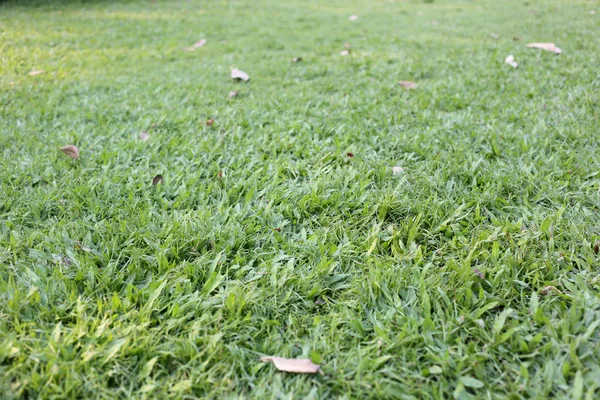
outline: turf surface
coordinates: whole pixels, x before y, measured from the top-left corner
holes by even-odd
[[[418,398],[551,398],[594,399],[600,395],[600,255],[600,132],[600,3],[596,1],[383,1],[385,0],[191,1],[2,2],[0,8],[0,398]],[[323,372],[315,375],[290,375],[258,361],[264,355],[312,359]],[[525,47],[528,42],[555,42],[564,52],[558,55]],[[79,147],[80,159],[70,159],[57,149],[70,143]],[[231,67],[249,73],[250,82],[232,82]],[[182,51],[204,37],[207,45],[192,52]],[[503,62],[509,53],[520,63],[517,70]],[[397,85],[403,79],[419,84],[413,91]],[[148,141],[139,140],[140,130],[150,133]],[[159,173],[165,182],[151,185]]]

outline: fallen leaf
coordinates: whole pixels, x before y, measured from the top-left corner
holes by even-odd
[[[152,185],[163,184],[164,182],[164,178],[161,174],[157,175],[152,179]]]
[[[393,168],[392,166],[392,171],[393,175],[397,175],[401,174],[404,170],[404,168],[399,166],[394,166]]]
[[[475,275],[482,279],[485,279],[485,274],[478,270],[479,269],[474,269],[473,272]]]
[[[510,55],[506,57],[504,61],[505,63],[510,65],[514,68],[516,68],[518,67],[518,63],[515,60],[513,55]]]
[[[355,21],[359,19],[359,16],[357,15],[351,15],[349,18],[350,21]]]
[[[277,357],[266,356],[260,358],[260,362],[272,362],[279,371],[289,372],[294,373],[315,373],[319,371],[320,367],[319,365],[312,363],[312,361],[308,359],[292,359]]]
[[[282,229],[279,227],[273,229],[276,230],[274,231],[281,232]]]
[[[141,131],[140,134],[140,140],[143,141],[147,141],[150,137],[149,133],[145,131]]]
[[[33,70],[28,73],[29,76],[34,76],[42,74],[46,73],[45,72],[44,70]]]
[[[419,86],[415,83],[410,81],[401,81],[397,83],[402,87],[409,89],[414,89],[418,87]]]
[[[206,121],[206,125],[209,126],[213,126],[213,125],[215,121],[214,119],[209,119]]]
[[[240,91],[230,91],[229,94],[229,98],[233,98],[237,96],[238,96],[239,92]]]
[[[500,38],[500,35],[499,35],[495,33],[491,33],[490,35],[493,39],[497,39],[496,40]]]
[[[184,50],[189,51],[193,51],[204,46],[206,43],[207,42],[206,39],[202,39],[200,40],[190,47],[184,49]]]
[[[436,365],[434,365],[429,368],[430,375],[431,374],[440,374],[444,371],[443,370],[440,366]]]
[[[231,73],[231,77],[235,80],[240,80],[247,81],[250,79],[248,74],[243,71],[236,69],[232,69]]]
[[[350,158],[354,157],[354,154],[350,152],[349,151],[346,155],[349,157],[352,157]]]
[[[522,39],[519,37],[513,37],[512,40],[515,41],[519,41]]]
[[[561,291],[554,286],[546,286],[540,290],[540,294],[543,295],[547,295],[551,293],[549,292],[556,291],[557,293],[561,293]]]
[[[292,60],[292,62],[296,63],[302,61],[302,58],[300,57],[294,57]]]
[[[92,252],[92,249],[83,245],[80,243],[76,243],[74,247],[77,249],[80,249],[85,252]]]
[[[344,56],[349,55],[350,51],[349,53],[349,50],[342,50],[341,52],[340,50],[340,55]]]
[[[73,145],[68,145],[63,147],[59,148],[59,150],[71,158],[76,159],[79,157],[79,151],[77,147]]]
[[[531,43],[527,45],[527,47],[541,49],[547,51],[552,52],[556,54],[559,54],[563,51],[553,43]]]

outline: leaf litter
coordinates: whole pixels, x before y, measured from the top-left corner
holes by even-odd
[[[265,356],[260,358],[260,362],[271,362],[274,364],[275,368],[281,371],[293,373],[317,373],[320,369],[320,365],[314,364],[311,360],[307,359],[291,359],[279,357],[269,356]]]
[[[234,68],[234,69],[231,70],[231,75],[232,79],[237,80],[247,81],[251,78],[249,76],[246,72]]]
[[[157,175],[152,179],[152,185],[164,184],[164,178],[161,174]]]
[[[401,87],[409,89],[416,89],[418,86],[419,85],[415,83],[410,81],[399,81],[398,83]]]
[[[514,69],[518,68],[518,64],[515,60],[514,56],[512,54],[508,56],[507,56],[504,61],[506,64],[511,65]]]
[[[551,52],[557,54],[561,54],[562,50],[553,43],[529,43],[526,47],[540,49]]]
[[[204,46],[207,42],[207,40],[205,39],[201,39],[193,45],[184,49],[186,51],[193,51],[198,49]]]
[[[79,157],[79,151],[77,147],[73,145],[69,145],[59,148],[60,151],[66,155],[71,158],[76,159]]]

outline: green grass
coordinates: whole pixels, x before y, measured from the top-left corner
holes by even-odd
[[[600,240],[600,3],[596,1],[472,1],[296,0],[182,1],[31,2],[0,3],[0,398],[249,398],[270,399],[330,398],[593,399],[600,395],[600,257],[596,245]],[[322,365],[322,375],[290,375],[258,361],[261,355],[310,358]],[[560,56],[525,47],[528,42],[554,42],[565,51]],[[73,161],[57,150],[68,143],[78,145],[82,157]],[[230,80],[230,68],[240,68],[252,76],[246,84]],[[203,37],[209,42],[196,52],[181,51]],[[502,61],[509,53],[521,64],[516,71]],[[397,86],[400,79],[419,83],[414,91]],[[164,185],[150,184],[156,174],[164,175]],[[143,129],[152,135],[145,143],[137,138]],[[344,43],[351,44],[351,54],[343,58]],[[405,168],[399,176],[392,173],[393,165]],[[28,76],[36,68],[46,74]]]

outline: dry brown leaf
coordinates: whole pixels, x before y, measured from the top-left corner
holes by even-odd
[[[540,290],[540,294],[545,295],[547,295],[551,293],[549,292],[555,291],[558,293],[562,293],[561,291],[554,286],[545,286],[544,288]]]
[[[33,70],[28,73],[29,76],[34,76],[42,74],[46,73],[45,72],[44,70]]]
[[[240,80],[247,81],[250,79],[248,74],[243,71],[236,69],[232,69],[231,73],[231,77],[235,80]]]
[[[68,145],[63,147],[59,148],[60,151],[71,158],[76,159],[79,157],[79,151],[77,147],[73,145]]]
[[[516,68],[518,67],[518,63],[515,60],[513,55],[510,55],[506,57],[504,61],[505,63],[510,65],[514,68]]]
[[[340,55],[345,56],[350,54],[349,50],[342,50],[340,53]]]
[[[76,243],[74,247],[77,249],[80,249],[85,252],[92,252],[92,249],[90,248],[85,246],[78,242],[79,243]]]
[[[300,57],[294,57],[292,60],[292,62],[296,63],[302,61],[302,58]]]
[[[206,43],[207,42],[206,39],[202,39],[200,40],[190,47],[184,49],[184,50],[189,51],[193,51],[204,46]]]
[[[500,35],[499,35],[495,33],[490,33],[490,35],[493,39],[497,39],[496,40],[500,38]]]
[[[393,175],[400,175],[404,170],[404,168],[400,166],[394,166],[393,168],[392,166],[392,171]]]
[[[260,362],[272,362],[279,371],[282,371],[294,373],[314,373],[319,372],[320,366],[313,363],[308,359],[292,359],[277,357],[266,356],[260,358]]]
[[[240,91],[230,91],[229,94],[229,98],[233,98],[237,96],[238,96],[239,92]]]
[[[401,81],[397,83],[402,87],[409,89],[414,89],[418,87],[418,84],[415,83],[410,81]]]
[[[164,182],[164,178],[161,174],[157,175],[152,179],[152,185],[163,184]]]
[[[210,127],[211,125],[212,127],[215,121],[214,119],[209,119],[206,121],[206,125]]]
[[[140,134],[140,140],[143,141],[147,141],[150,137],[149,133],[145,131],[141,131]]]
[[[527,45],[527,47],[541,49],[547,51],[552,52],[556,54],[559,54],[563,51],[553,43],[531,43]]]
[[[359,16],[357,15],[351,15],[349,18],[350,21],[357,21],[359,18]]]

